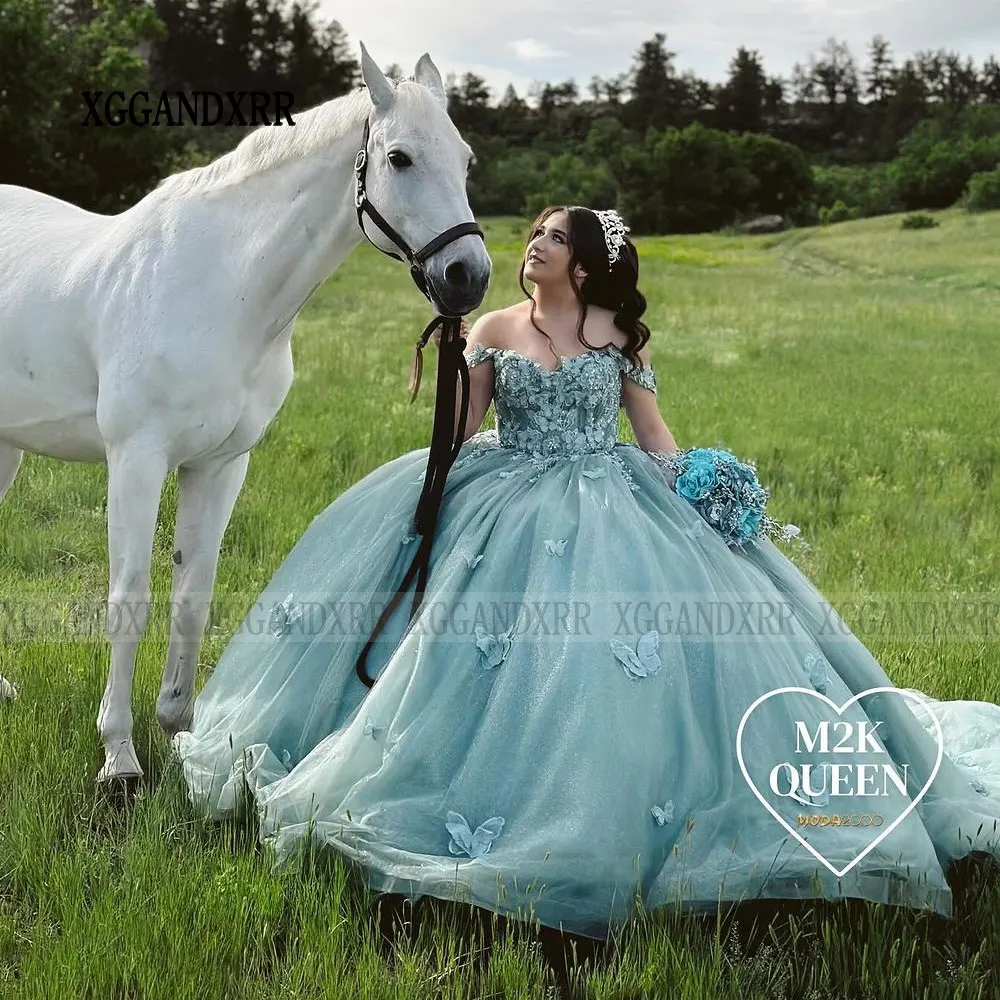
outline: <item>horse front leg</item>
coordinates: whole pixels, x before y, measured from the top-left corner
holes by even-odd
[[[200,647],[209,612],[222,540],[247,472],[249,456],[248,452],[235,457],[178,469],[179,502],[175,532],[171,632],[167,662],[157,703],[157,716],[162,729],[170,736],[190,728],[193,712],[194,689]]]
[[[99,782],[142,777],[143,773],[133,746],[131,701],[136,651],[149,619],[150,601],[150,569],[155,528],[161,492],[168,470],[166,458],[161,452],[134,441],[108,448],[108,532],[110,579],[106,629],[111,646],[111,664],[97,724],[105,751],[105,762],[98,776]]]
[[[14,481],[23,455],[23,451],[0,441],[0,501]],[[12,699],[16,696],[17,692],[15,687],[0,674],[0,701]]]
[[[23,452],[11,445],[0,442],[0,499],[1,501],[14,481],[23,456]]]

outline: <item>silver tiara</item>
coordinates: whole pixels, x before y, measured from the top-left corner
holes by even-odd
[[[610,209],[595,212],[602,226],[608,251],[608,257],[609,265],[614,263],[619,258],[621,247],[625,245],[629,229],[617,211]]]

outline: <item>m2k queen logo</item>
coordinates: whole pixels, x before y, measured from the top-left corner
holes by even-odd
[[[741,772],[755,796],[780,825],[839,879],[890,836],[923,799],[938,773],[943,755],[943,737],[940,724],[925,700],[913,691],[878,686],[855,695],[840,705],[819,691],[802,687],[782,687],[757,698],[744,713],[737,732],[736,751]],[[931,717],[938,751],[933,767],[923,786],[918,786],[908,763],[889,753],[890,722],[873,716],[874,708],[862,712],[861,700],[870,697],[883,713],[888,698],[918,701]],[[753,752],[749,765],[747,751],[752,745]],[[896,706],[909,714],[908,706]]]

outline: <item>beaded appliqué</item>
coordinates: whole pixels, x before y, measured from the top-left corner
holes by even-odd
[[[657,394],[657,385],[655,375],[651,366],[644,365],[637,367],[631,364],[625,371],[626,376],[640,385],[649,390],[655,395]]]
[[[500,479],[531,473],[526,481],[533,484],[544,473],[565,460],[577,461],[589,455],[601,455],[613,461],[631,491],[640,490],[616,449],[618,417],[621,406],[621,375],[656,393],[656,380],[651,366],[632,364],[614,344],[563,358],[558,368],[550,369],[516,351],[474,344],[465,357],[469,369],[488,360],[494,360],[494,399],[498,427],[470,437],[453,469],[460,468],[498,448],[514,450],[527,464],[498,472]],[[583,474],[595,479],[603,476],[603,470],[584,470]],[[620,377],[609,377],[609,364]]]

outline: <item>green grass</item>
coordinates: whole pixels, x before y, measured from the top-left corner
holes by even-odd
[[[661,411],[681,446],[722,444],[757,463],[776,517],[799,524],[813,548],[787,550],[875,653],[894,682],[941,697],[1000,700],[996,634],[907,640],[864,628],[851,603],[860,596],[934,594],[1000,601],[1000,440],[996,397],[1000,376],[1000,214],[944,212],[938,230],[903,232],[896,216],[762,238],[707,236],[639,240]],[[125,807],[105,800],[93,783],[102,758],[94,724],[108,653],[99,630],[83,637],[107,587],[104,515],[106,470],[30,456],[0,511],[0,604],[10,604],[0,625],[0,672],[18,684],[22,698],[0,712],[0,998],[36,998],[541,997],[552,979],[530,934],[498,944],[485,971],[470,966],[471,932],[461,920],[428,927],[389,964],[377,953],[364,890],[346,880],[339,863],[271,872],[250,830],[209,824],[193,816],[152,710],[166,651],[166,616],[175,486],[167,482],[155,546],[154,594],[158,609],[139,654],[135,690],[135,738],[149,777],[144,791]],[[433,403],[433,350],[417,403],[406,404],[412,348],[430,313],[403,269],[364,246],[313,296],[295,334],[296,381],[285,406],[257,448],[222,550],[217,595],[222,599],[203,646],[203,666],[214,662],[257,593],[315,515],[366,471],[429,440]],[[613,955],[579,976],[580,995],[594,998],[771,997],[973,998],[999,995],[1000,888],[974,878],[951,922],[867,903],[847,914],[829,907],[774,923],[768,940],[748,947],[714,924],[654,915],[624,929]],[[523,221],[488,220],[496,274],[484,310],[515,301]]]

